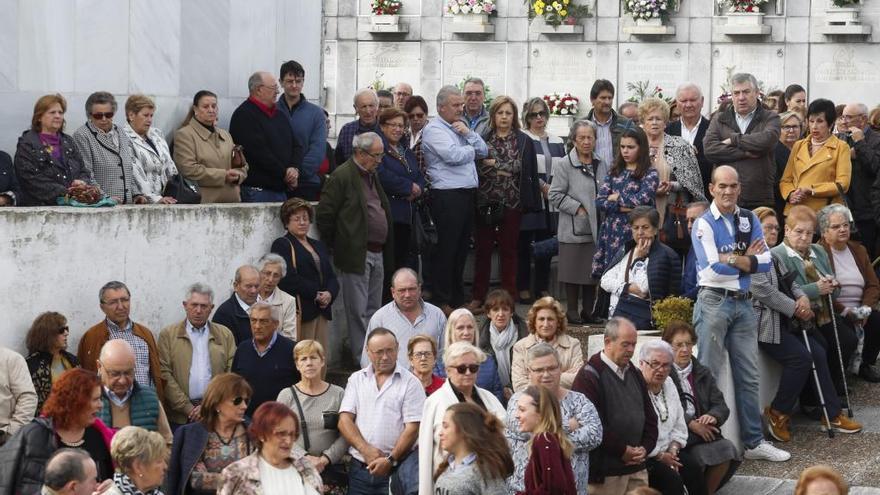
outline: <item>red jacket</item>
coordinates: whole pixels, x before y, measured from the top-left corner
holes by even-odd
[[[544,432],[534,437],[532,443],[530,458],[525,470],[524,483],[525,490],[517,495],[576,495],[576,485],[570,459],[563,454],[557,436]]]

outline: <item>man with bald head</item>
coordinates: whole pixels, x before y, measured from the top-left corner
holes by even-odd
[[[708,189],[713,165],[705,156],[703,144],[703,140],[708,129],[710,121],[701,114],[704,103],[704,98],[700,87],[693,83],[687,82],[682,84],[677,88],[675,98],[677,106],[681,113],[680,119],[667,125],[666,133],[673,136],[680,136],[695,148],[703,183],[705,197],[710,197]]]
[[[243,265],[236,270],[233,285],[233,294],[217,308],[212,321],[229,329],[232,333],[236,346],[242,342],[248,340],[252,337],[248,313],[249,308],[258,300],[261,279],[259,271],[254,265]]]
[[[404,267],[397,270],[391,278],[391,294],[393,300],[375,312],[369,322],[367,329],[367,335],[375,328],[385,328],[392,331],[395,335],[399,344],[398,359],[398,364],[405,369],[409,366],[407,351],[409,339],[418,334],[425,334],[434,338],[436,342],[440,342],[447,319],[440,308],[423,300],[421,296],[421,286],[416,272],[409,268]],[[365,342],[361,357],[361,366],[365,368],[369,364]]]
[[[41,490],[41,495],[91,495],[95,493],[104,493],[112,484],[112,480],[106,480],[99,486],[97,482],[97,469],[94,461],[84,449],[63,448],[56,451],[49,459],[46,465],[43,486]]]
[[[411,85],[407,83],[403,82],[399,82],[393,89],[394,101],[395,106],[400,110],[404,110],[405,106],[407,102],[413,95],[413,89]]]
[[[248,164],[248,174],[241,187],[242,202],[284,202],[290,193],[297,188],[299,171],[303,158],[303,146],[295,137],[288,118],[277,109],[276,98],[280,92],[277,81],[272,74],[263,71],[252,74],[248,81],[249,98],[240,104],[231,117],[229,130],[236,144],[242,145]]]
[[[708,210],[694,222],[691,235],[696,262],[698,293],[693,313],[693,320],[698,337],[698,351],[700,362],[711,370],[718,378],[729,359],[734,385],[734,395],[725,398],[731,410],[736,410],[740,427],[740,438],[745,448],[745,457],[752,460],[787,461],[791,455],[765,441],[762,429],[762,414],[759,399],[759,382],[757,332],[757,319],[753,309],[750,292],[751,274],[772,270],[771,254],[765,242],[760,222],[755,214],[737,205],[741,189],[738,172],[732,166],[722,165],[714,170],[709,188],[714,200]]]
[[[109,340],[102,348],[98,361],[98,372],[102,385],[102,408],[98,416],[104,423],[116,429],[132,425],[159,432],[170,446],[172,439],[171,429],[159,398],[155,391],[149,387],[143,387],[134,380],[135,354],[130,344],[122,339]]]
[[[840,120],[839,129],[841,133],[838,137],[846,141],[851,150],[852,178],[847,196],[854,220],[863,244],[873,260],[877,253],[876,246],[877,219],[880,219],[880,184],[877,184],[876,193],[872,195],[872,188],[880,175],[880,134],[872,130],[868,122],[868,107],[861,103],[850,103],[845,106]]]

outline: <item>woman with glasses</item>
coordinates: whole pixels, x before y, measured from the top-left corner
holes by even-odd
[[[788,111],[780,114],[781,131],[779,141],[776,145],[774,152],[774,158],[776,166],[776,178],[781,179],[790,156],[792,147],[801,137],[803,133],[803,122],[800,113],[795,111]],[[782,217],[786,202],[782,196],[778,187],[774,190],[776,210],[778,218],[784,218]]]
[[[385,139],[385,154],[378,168],[378,177],[389,200],[393,222],[394,238],[394,267],[386,267],[386,287],[390,286],[391,276],[397,269],[404,267],[417,268],[415,260],[411,259],[410,252],[411,225],[413,218],[413,202],[421,198],[426,186],[424,178],[419,168],[415,153],[403,143],[406,127],[406,113],[395,106],[382,111],[379,117],[379,124]]]
[[[322,476],[325,486],[341,489],[347,485],[347,477],[341,460],[348,448],[347,443],[338,430],[338,421],[339,409],[344,393],[341,387],[328,383],[322,379],[322,371],[325,366],[325,356],[323,347],[316,340],[301,340],[294,348],[294,360],[302,379],[292,386],[281,391],[276,401],[286,405],[296,413],[301,423],[301,433],[296,442],[297,446],[306,452],[306,458]]]
[[[166,494],[171,495],[216,493],[220,486],[220,474],[223,469],[253,452],[254,447],[248,435],[245,413],[252,394],[251,388],[245,379],[235,373],[224,373],[216,376],[211,380],[203,397],[200,421],[184,425],[175,431],[166,483]]]
[[[492,392],[478,387],[476,378],[482,363],[486,361],[487,355],[471,343],[458,341],[448,346],[444,351],[444,361],[448,378],[445,384],[425,401],[419,432],[419,494],[424,495],[433,495],[433,475],[449,453],[445,452],[441,447],[439,438],[446,411],[450,405],[462,402],[466,402],[474,404],[503,420],[505,416],[505,410],[498,399]]]
[[[423,155],[421,149],[421,133],[428,121],[428,106],[424,98],[418,95],[414,95],[408,99],[403,109],[406,114],[409,125],[408,133],[410,149],[415,153],[421,174],[425,175],[425,167],[423,161]]]
[[[84,164],[92,173],[95,180],[102,190],[120,204],[143,203],[149,202],[134,177],[134,164],[136,160],[134,146],[126,133],[112,121],[117,109],[117,103],[113,95],[108,92],[100,91],[90,94],[86,101],[85,107],[88,121],[73,133],[73,137]]]
[[[549,191],[553,173],[552,165],[555,158],[563,158],[566,154],[562,139],[558,136],[548,133],[547,128],[550,112],[547,103],[541,97],[535,97],[528,100],[523,106],[522,119],[524,127],[523,132],[532,139],[536,156],[537,174],[542,200],[541,211],[524,213],[521,224],[518,251],[517,282],[520,302],[527,304],[532,303],[531,280],[532,243],[550,238],[556,234],[556,212],[552,210],[549,201]],[[550,258],[535,259],[535,274],[534,293],[536,298],[548,295],[550,267]]]
[[[410,363],[412,373],[418,378],[425,390],[426,396],[429,396],[440,388],[446,380],[443,377],[435,373],[434,370],[436,364],[437,348],[437,344],[434,338],[425,334],[419,334],[412,337],[407,344],[408,356]]]
[[[447,377],[447,367],[444,360],[446,348],[456,342],[464,341],[479,348],[479,342],[476,319],[472,313],[465,308],[460,308],[453,311],[448,317],[442,339],[441,355],[435,366],[435,373],[440,376]],[[476,378],[476,385],[494,394],[499,401],[503,401],[503,389],[498,373],[498,367],[494,356],[488,354],[481,362]]]
[[[65,316],[56,312],[46,312],[37,316],[33,322],[27,334],[25,343],[28,351],[26,360],[38,399],[37,412],[41,411],[44,404],[49,395],[52,385],[64,371],[79,366],[78,358],[67,350],[70,331]]]
[[[672,346],[674,356],[671,376],[681,400],[688,432],[688,439],[684,450],[699,467],[703,478],[704,493],[712,495],[734,474],[739,463],[737,451],[733,443],[721,436],[720,429],[729,416],[730,412],[710,370],[699,362],[693,355],[693,349],[697,341],[697,335],[692,325],[682,321],[674,321],[669,323],[663,331],[662,339]]]
[[[818,99],[811,102],[807,110],[807,123],[809,134],[794,144],[784,171],[779,181],[779,187],[782,198],[786,201],[785,212],[787,216],[795,205],[805,205],[815,211],[831,203],[845,203],[844,193],[849,189],[852,169],[850,148],[848,144],[831,133],[837,114],[834,103],[826,99]]]
[[[299,420],[295,413],[286,405],[272,401],[261,404],[255,411],[249,433],[257,449],[250,455],[226,467],[222,472],[219,493],[223,495],[318,495],[323,493],[323,483],[320,475],[313,465],[306,459],[302,450],[296,447],[295,443],[302,433]]]

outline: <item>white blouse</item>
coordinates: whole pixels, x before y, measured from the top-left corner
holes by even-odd
[[[663,385],[661,394],[656,395],[649,390],[648,394],[657,414],[658,436],[655,447],[647,457],[654,457],[667,450],[671,442],[675,441],[683,447],[687,444],[688,434],[684,411],[681,404],[677,390],[671,377],[667,377]],[[662,420],[665,416],[666,420]]]
[[[276,468],[260,457],[259,461],[260,479],[263,495],[319,495],[317,491],[310,485],[306,485],[298,471],[292,465],[282,469]]]

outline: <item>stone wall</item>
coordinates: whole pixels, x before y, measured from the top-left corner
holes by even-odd
[[[407,34],[375,34],[370,32],[370,0],[324,0],[324,84],[328,89],[326,107],[336,115],[337,127],[354,118],[351,100],[356,89],[367,85],[379,77],[386,85],[406,80],[433,106],[433,97],[441,85],[460,82],[466,75],[482,76],[495,95],[508,94],[521,103],[526,97],[567,91],[581,98],[583,114],[589,109],[588,92],[594,78],[610,78],[618,86],[617,104],[629,97],[625,82],[648,81],[663,88],[665,96],[673,95],[676,84],[688,80],[698,83],[707,95],[705,112],[711,109],[729,70],[754,72],[767,92],[797,82],[809,88],[809,98],[828,97],[835,101],[861,100],[872,107],[879,102],[875,89],[880,77],[880,0],[863,0],[860,10],[861,23],[873,31],[867,36],[828,36],[821,33],[831,0],[772,0],[762,8],[769,34],[750,36],[724,34],[727,20],[712,0],[683,0],[668,24],[676,29],[673,35],[641,36],[627,33],[635,22],[622,11],[621,0],[573,0],[588,6],[593,16],[580,21],[582,34],[538,34],[536,24],[529,21],[524,0],[497,0],[498,14],[490,19],[495,33],[486,35],[452,33],[453,20],[444,14],[445,0],[405,0],[400,22],[408,28]]]

